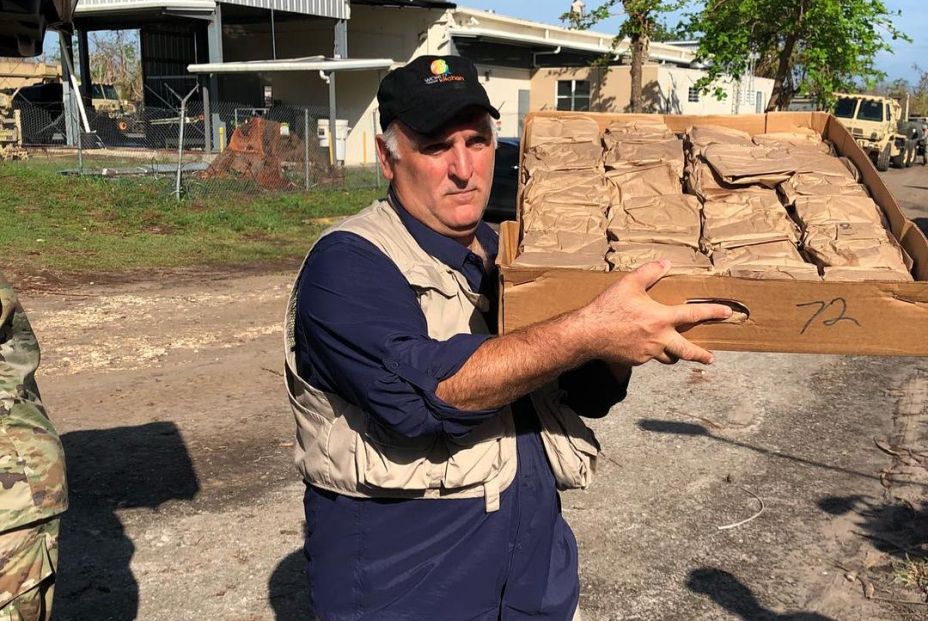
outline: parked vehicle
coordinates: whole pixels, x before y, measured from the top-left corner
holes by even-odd
[[[833,114],[850,132],[858,144],[870,157],[879,171],[887,171],[890,165],[903,166],[907,140],[905,135],[899,133],[898,124],[903,118],[901,105],[895,100],[887,97],[873,95],[836,93],[837,100],[835,104]]]
[[[518,185],[519,155],[520,144],[518,138],[498,138],[494,172],[494,178],[490,196],[485,214],[487,220],[497,222],[516,219],[516,198]]]

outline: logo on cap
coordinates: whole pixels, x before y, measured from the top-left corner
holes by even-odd
[[[438,76],[444,75],[450,73],[450,69],[446,61],[442,59],[437,59],[432,62],[430,68],[433,75]]]
[[[431,76],[427,76],[423,81],[426,85],[431,85],[439,83],[456,82],[462,82],[465,80],[463,76],[451,73],[451,68],[445,59],[437,59],[431,62],[430,67]]]

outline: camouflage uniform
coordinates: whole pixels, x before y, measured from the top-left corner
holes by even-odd
[[[39,347],[30,325],[12,289],[0,276],[0,621],[45,621],[50,617],[58,555],[57,546],[59,516],[67,507],[67,492],[63,449],[58,435],[45,413],[33,375],[39,363]]]

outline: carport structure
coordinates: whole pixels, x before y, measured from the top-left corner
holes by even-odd
[[[215,63],[191,64],[186,68],[191,74],[207,75],[212,82],[217,75],[230,74],[270,74],[284,72],[299,72],[318,73],[320,78],[328,84],[329,110],[329,136],[332,141],[336,136],[337,103],[336,90],[336,72],[357,71],[377,71],[391,68],[393,61],[387,58],[373,59],[352,59],[328,58],[321,56],[303,58]]]
[[[86,97],[91,85],[87,32],[102,30],[139,29],[145,104],[158,107],[174,101],[171,92],[184,93],[197,84],[201,89],[196,98],[201,99],[207,128],[204,147],[209,151],[216,142],[219,114],[215,104],[222,99],[221,89],[249,93],[256,99],[257,85],[236,83],[220,84],[219,76],[225,71],[189,73],[188,65],[220,65],[228,61],[267,59],[274,62],[280,56],[279,42],[284,46],[291,42],[278,41],[276,31],[281,23],[294,22],[311,23],[316,36],[309,44],[324,54],[339,58],[347,57],[347,20],[350,15],[349,0],[80,0],[75,16],[83,90]],[[258,32],[271,34],[249,36],[249,46],[240,46],[230,55],[224,48],[224,41],[237,34]]]

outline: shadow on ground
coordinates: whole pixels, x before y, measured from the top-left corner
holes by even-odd
[[[268,589],[269,593],[269,600],[274,612],[274,621],[306,621],[314,618],[309,597],[309,590],[308,578],[305,571],[306,561],[302,547],[283,559],[274,570],[269,581]]]
[[[861,530],[860,535],[868,539],[876,549],[897,559],[928,560],[928,501],[921,502],[920,506],[905,502],[890,503],[873,500],[857,495],[843,497],[839,496],[831,496],[823,498],[818,502],[819,507],[828,514],[837,516],[853,513],[857,519],[857,525]]]
[[[66,455],[70,493],[70,508],[62,520],[60,543],[60,564],[55,606],[57,621],[126,621],[137,618],[140,588],[129,566],[135,549],[115,511],[130,508],[157,508],[171,500],[191,500],[199,492],[199,484],[187,449],[176,425],[170,422],[157,422],[133,427],[71,432],[62,436]]]
[[[835,621],[834,619],[816,613],[802,612],[777,613],[762,606],[750,589],[729,572],[713,568],[699,568],[690,572],[687,582],[688,588],[695,593],[705,595],[718,605],[730,613],[745,621]]]

